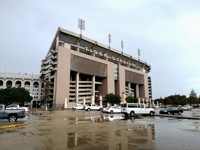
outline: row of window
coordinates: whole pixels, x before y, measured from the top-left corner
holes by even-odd
[[[22,82],[20,81],[13,82],[10,80],[6,82],[6,87],[13,87],[14,82],[15,83],[15,87],[22,87]],[[25,87],[30,87],[31,86],[31,82],[29,81],[25,81],[24,86]],[[39,86],[39,82],[33,82],[32,86],[33,84],[33,87],[38,88]],[[0,82],[0,87],[4,85],[4,83],[1,79]]]

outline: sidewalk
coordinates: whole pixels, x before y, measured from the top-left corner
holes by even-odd
[[[3,129],[12,128],[24,125],[27,125],[28,123],[28,121],[24,121],[10,122],[9,121],[5,119],[6,120],[0,120],[0,130]]]

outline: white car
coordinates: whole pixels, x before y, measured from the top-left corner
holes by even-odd
[[[189,105],[184,105],[184,106],[180,108],[183,110],[192,110],[193,107]]]
[[[102,110],[104,108],[96,104],[89,104],[91,105],[86,105],[84,109],[87,111],[94,110]]]
[[[153,114],[154,116],[155,110],[152,108],[150,108],[145,105],[146,104],[140,103],[124,103],[126,104],[121,104],[122,110],[121,108],[122,113],[126,116],[130,115],[132,118],[136,113],[136,115],[139,114],[143,115],[148,114],[152,116]]]
[[[73,105],[72,109],[75,110],[83,110],[84,109],[84,105],[77,103]]]
[[[17,104],[12,104],[10,105],[9,105],[5,108],[8,109],[24,109],[27,113],[29,110],[29,108],[27,107],[21,107]]]
[[[105,108],[104,107],[103,112],[108,113],[112,113],[110,114],[115,113],[121,113],[121,107],[119,106],[109,106]]]

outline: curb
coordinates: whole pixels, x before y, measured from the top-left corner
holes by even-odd
[[[8,125],[0,126],[0,130],[9,128],[13,128],[25,125],[29,124],[28,123],[28,121],[26,121],[24,122],[11,125]]]

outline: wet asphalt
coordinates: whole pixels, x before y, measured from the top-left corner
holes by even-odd
[[[25,121],[29,124],[13,128],[9,128],[0,130],[0,149],[5,150],[48,150],[122,150],[166,150],[170,149],[183,150],[195,150],[200,149],[200,120],[188,119],[183,119],[167,117],[157,116],[152,117],[148,116],[137,116],[133,118],[124,118],[122,114],[116,114],[112,115],[103,113],[98,111],[93,111],[75,110],[77,111],[69,110],[48,111],[32,110],[26,118],[18,120],[22,122]],[[200,109],[195,109],[192,111],[185,111],[182,116],[200,117]]]

